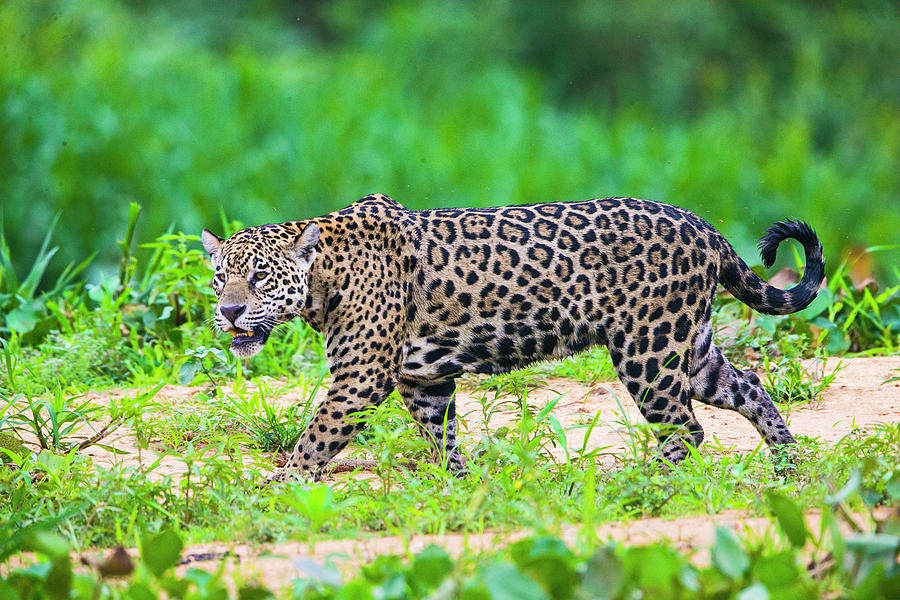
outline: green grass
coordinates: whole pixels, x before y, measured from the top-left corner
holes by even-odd
[[[253,541],[303,539],[320,531],[331,537],[354,537],[368,532],[477,531],[523,527],[540,528],[581,520],[586,470],[594,471],[595,452],[571,447],[565,459],[551,459],[546,450],[560,440],[547,407],[537,411],[522,409],[508,426],[463,447],[472,457],[472,473],[459,480],[428,461],[430,452],[399,400],[392,398],[369,416],[369,426],[352,447],[352,453],[376,458],[375,480],[338,479],[333,486],[336,501],[353,507],[311,528],[303,519],[283,520],[282,492],[255,488],[271,460],[269,452],[285,447],[272,441],[280,434],[296,433],[311,404],[307,398],[298,405],[278,403],[281,391],[260,379],[258,391],[212,398],[202,393],[171,406],[152,401],[155,389],[89,409],[72,400],[70,409],[56,400],[57,429],[50,429],[48,419],[31,420],[28,405],[19,417],[6,411],[2,429],[23,439],[35,455],[8,455],[17,467],[0,471],[7,517],[29,522],[56,516],[66,520],[66,530],[77,544],[111,544],[171,521],[190,533],[189,540],[246,539]],[[814,503],[844,483],[864,455],[870,463],[866,483],[878,497],[895,467],[893,459],[900,451],[900,427],[887,425],[872,431],[855,431],[831,449],[814,439],[800,440],[798,464],[789,476],[777,476],[777,464],[763,451],[747,455],[698,453],[669,473],[650,465],[654,446],[636,446],[617,457],[618,468],[591,473],[595,493],[604,500],[596,506],[596,522],[633,517],[689,514],[752,507],[767,489],[793,494],[800,504]],[[77,446],[87,432],[104,431],[111,440],[124,433],[143,441],[145,467],[97,468]],[[192,479],[157,476],[151,462],[157,453],[184,465]],[[115,443],[101,438],[91,442],[115,450]],[[142,505],[127,490],[153,501]],[[75,422],[85,424],[79,431],[70,427]],[[407,467],[410,461],[420,465],[415,471]],[[50,405],[37,407],[46,415]]]
[[[539,567],[549,556],[526,559],[527,542],[496,554],[472,554],[454,562],[435,549],[409,562],[382,557],[342,583],[300,579],[295,597],[326,597],[382,590],[390,578],[410,586],[407,597],[420,597],[453,580],[453,598],[471,588],[488,590],[507,577],[537,597],[569,597],[552,586],[591,587],[593,568],[616,580],[610,585],[653,592],[655,584],[639,574],[638,563],[649,555],[706,582],[683,592],[701,598],[706,587],[739,591],[760,582],[778,589],[766,574],[775,558],[798,566],[784,585],[823,594],[828,590],[873,589],[894,575],[877,570],[886,539],[860,535],[844,544],[858,554],[857,562],[826,562],[824,570],[809,576],[798,561],[811,551],[824,558],[835,542],[823,532],[794,546],[776,539],[735,538],[733,533],[718,533],[713,567],[694,567],[667,545],[603,547],[594,543],[570,549],[552,537],[564,524],[577,523],[589,538],[593,527],[616,520],[717,513],[731,509],[767,515],[771,496],[782,497],[798,510],[818,508],[831,497],[838,514],[854,515],[880,504],[897,504],[899,475],[895,459],[900,452],[900,428],[896,424],[855,431],[831,448],[810,437],[799,439],[797,464],[786,471],[765,452],[695,453],[673,471],[662,471],[651,465],[653,432],[632,431],[633,443],[610,468],[596,468],[597,450],[569,448],[564,458],[553,459],[545,452],[561,438],[547,407],[530,407],[529,394],[536,382],[523,378],[485,389],[485,412],[510,401],[515,414],[509,425],[464,446],[472,458],[472,471],[460,480],[429,461],[430,451],[399,400],[393,396],[369,416],[369,425],[351,447],[351,455],[375,458],[374,478],[339,477],[331,484],[260,489],[257,485],[271,465],[271,450],[284,449],[309,413],[316,382],[294,388],[263,375],[234,382],[234,389],[216,388],[171,403],[152,400],[154,389],[88,408],[59,393],[45,406],[30,398],[18,398],[24,417],[5,410],[2,429],[29,440],[28,429],[43,431],[46,449],[33,442],[26,445],[34,454],[0,450],[10,463],[0,469],[0,520],[50,531],[77,550],[115,545],[141,546],[157,532],[171,530],[186,543],[222,540],[260,544],[299,539],[313,548],[319,540],[450,532],[477,533],[524,528],[550,534],[530,542],[560,553],[558,571]],[[125,432],[137,440],[144,466],[100,467],[75,448],[84,435],[66,426],[81,422],[89,431],[104,431],[111,423],[110,440]],[[166,566],[153,571],[153,550],[144,544],[144,562],[127,585],[99,582],[84,574],[75,580],[100,597],[127,597],[142,585],[156,593],[177,579]],[[440,555],[443,575],[423,584],[418,561],[434,560]],[[22,548],[39,549],[38,560],[60,561],[62,555],[43,548],[39,539],[21,538]],[[49,430],[47,419],[29,419],[34,405],[48,415],[52,404],[60,430]],[[153,461],[157,455],[175,463],[184,476],[161,474]],[[24,575],[6,575],[7,584],[22,589]],[[200,585],[197,572],[184,576],[188,586]],[[31,587],[44,585],[40,575],[28,575]],[[228,581],[220,574],[211,574],[218,587]]]
[[[131,584],[164,589],[173,559],[154,571],[153,532],[173,528],[186,543],[213,540],[256,543],[301,540],[311,545],[324,538],[358,538],[365,535],[496,531],[522,527],[552,533],[565,523],[579,523],[588,542],[573,553],[560,542],[540,537],[516,544],[496,556],[471,555],[455,564],[445,556],[443,572],[453,571],[458,585],[492,587],[503,570],[522,586],[544,591],[532,597],[570,597],[552,589],[589,585],[590,560],[612,560],[617,579],[612,585],[653,590],[659,579],[639,576],[640,561],[659,554],[678,571],[695,571],[678,552],[664,545],[605,547],[590,539],[592,527],[612,520],[718,512],[734,508],[776,516],[786,536],[741,540],[729,531],[718,531],[712,566],[698,570],[718,582],[714,587],[738,591],[761,580],[773,593],[778,586],[763,575],[776,557],[796,565],[796,573],[783,584],[823,593],[830,589],[875,589],[894,575],[875,568],[897,543],[896,535],[871,536],[864,532],[842,539],[842,550],[855,559],[830,562],[814,576],[800,569],[799,558],[810,552],[824,560],[835,543],[835,529],[809,532],[792,515],[820,505],[855,524],[866,507],[900,501],[900,477],[895,458],[900,451],[900,429],[895,424],[852,433],[831,449],[811,439],[800,439],[802,455],[790,477],[778,477],[765,454],[730,455],[720,458],[696,453],[677,469],[664,473],[629,459],[623,468],[601,471],[590,462],[555,463],[538,452],[551,432],[526,413],[505,436],[483,442],[472,472],[461,480],[427,464],[415,471],[382,460],[374,481],[347,478],[330,485],[298,485],[262,490],[256,487],[260,457],[245,448],[248,440],[233,430],[165,452],[183,463],[188,474],[177,480],[154,477],[153,468],[137,470],[125,468],[97,469],[77,453],[11,456],[18,468],[0,470],[0,489],[10,490],[3,508],[9,523],[60,532],[36,538],[13,536],[1,550],[36,549],[45,560],[62,560],[63,554],[42,546],[48,536],[61,546],[142,545],[146,571],[139,569]],[[426,458],[419,435],[398,415],[403,409],[393,402],[375,413],[362,448],[386,449],[406,458]],[[401,577],[414,587],[417,565],[381,558],[344,584],[324,586],[314,579],[300,582],[305,594],[384,585],[386,576]],[[531,556],[532,544],[551,545],[563,572],[538,566],[552,556]],[[709,581],[682,591],[701,598]],[[109,583],[103,594],[125,593],[129,589]],[[17,575],[7,576],[9,585],[23,586]],[[39,570],[30,581],[39,588],[43,580]],[[257,460],[249,468],[244,459],[248,452]],[[146,432],[153,439],[156,429],[152,421]],[[410,597],[422,597],[426,591],[413,589]],[[193,430],[194,423],[173,420]]]

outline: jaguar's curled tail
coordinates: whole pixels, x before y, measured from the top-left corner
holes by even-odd
[[[754,309],[764,314],[781,315],[797,312],[809,305],[816,296],[824,277],[824,261],[822,247],[813,229],[806,223],[794,220],[789,220],[784,222],[777,222],[767,229],[766,233],[759,242],[759,248],[765,267],[771,267],[774,262],[778,246],[785,239],[792,238],[800,242],[804,247],[806,264],[802,278],[798,285],[784,290],[771,286],[757,276],[736,253],[729,243],[725,245],[719,272],[721,282],[727,290],[737,298]]]

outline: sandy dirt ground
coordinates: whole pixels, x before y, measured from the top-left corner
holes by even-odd
[[[782,412],[793,435],[817,438],[832,445],[851,432],[854,426],[863,427],[900,420],[900,382],[883,383],[889,378],[900,376],[900,356],[843,359],[844,366],[820,400],[813,404],[801,404]],[[550,380],[546,387],[529,393],[529,404],[539,408],[563,394],[552,413],[567,430],[567,443],[571,451],[582,447],[585,429],[572,426],[588,423],[599,412],[599,419],[588,440],[588,448],[605,448],[604,452],[610,460],[625,455],[635,427],[645,422],[624,386],[618,381],[599,384],[591,388],[569,380]],[[735,412],[705,405],[694,401],[694,412],[705,433],[705,442],[701,448],[706,453],[747,452],[756,449],[762,440],[751,423]],[[470,431],[482,427],[480,403],[470,394],[457,395],[457,414],[466,415]],[[515,416],[516,409],[510,408],[491,418],[491,427],[501,426]],[[834,358],[825,365],[825,372],[830,373],[838,363]],[[564,454],[563,448],[555,448],[554,453],[560,456]]]
[[[204,555],[230,553],[226,561],[249,580],[255,580],[277,588],[297,577],[312,574],[325,560],[332,560],[344,571],[384,553],[413,554],[430,544],[438,544],[454,554],[495,548],[530,534],[527,530],[504,533],[423,535],[408,539],[390,536],[350,540],[325,540],[311,546],[306,539],[273,546],[252,547],[224,542],[187,547],[183,556],[202,559]],[[900,382],[885,381],[900,374],[900,356],[842,359],[844,366],[818,403],[798,405],[784,414],[794,435],[817,438],[833,446],[856,427],[865,428],[880,424],[900,421]],[[602,466],[630,459],[629,444],[634,427],[644,422],[620,382],[603,383],[589,388],[572,380],[549,380],[543,388],[529,391],[528,404],[538,409],[561,395],[551,413],[566,427],[582,425],[600,414],[586,447],[603,449]],[[599,538],[644,543],[665,539],[694,554],[696,561],[707,561],[704,549],[712,543],[716,525],[761,536],[773,535],[770,519],[750,516],[740,511],[730,511],[715,515],[694,516],[670,520],[650,519],[605,524],[594,533]],[[707,435],[701,450],[707,453],[747,453],[757,448],[761,440],[752,425],[736,413],[695,403],[694,410]],[[486,393],[462,390],[457,395],[457,412],[462,418],[463,442],[481,437],[485,429],[494,429],[511,421],[519,409],[511,402],[494,411],[488,424],[484,424],[481,397]],[[119,456],[93,446],[85,451],[101,466],[149,464],[159,458],[152,448],[138,455],[128,431],[124,427],[103,442],[129,453]],[[175,407],[202,389],[168,386],[161,390],[157,401]],[[153,473],[177,476],[184,470],[184,462],[164,457]],[[567,432],[568,447],[574,450],[582,447],[586,428],[580,427]],[[571,543],[581,535],[578,525],[565,526],[561,535]],[[190,565],[214,570],[219,566],[219,560],[195,560]],[[278,403],[301,401],[301,393],[292,392],[279,396]],[[110,394],[94,394],[95,400],[102,403]],[[559,446],[552,451],[560,457],[565,453]],[[351,474],[331,474],[331,480]],[[837,359],[825,368],[830,372]]]
[[[889,378],[900,376],[900,356],[841,359],[844,366],[819,402],[798,405],[782,412],[793,434],[817,438],[828,444],[834,444],[852,431],[853,427],[866,427],[900,420],[900,382],[883,383]],[[549,379],[543,387],[528,391],[528,404],[535,412],[556,399],[556,404],[551,412],[567,430],[567,444],[571,453],[583,447],[587,423],[600,415],[587,441],[587,449],[601,449],[601,464],[609,465],[628,458],[634,437],[644,421],[623,385],[619,381],[600,383],[590,387],[568,379]],[[736,413],[694,402],[694,411],[705,432],[705,442],[701,448],[703,452],[717,454],[754,451],[761,442],[759,435],[748,421]],[[511,396],[501,397],[485,425],[482,397],[493,401],[494,391],[481,392],[463,389],[456,394],[457,412],[461,420],[461,436],[464,444],[513,421],[520,411]],[[115,464],[135,467],[161,461],[153,476],[180,475],[185,469],[184,463],[175,457],[160,457],[152,448],[139,452],[135,445],[133,432],[123,426],[103,442],[128,454],[115,454],[95,446],[85,451],[97,465],[109,467]],[[155,400],[164,406],[178,407],[204,388],[198,387],[165,386]],[[301,390],[287,392],[277,397],[276,402],[283,405],[303,401],[306,395]],[[122,391],[89,395],[96,402],[104,402]],[[824,370],[829,374],[837,364],[837,359],[830,359]],[[558,457],[564,456],[566,450],[559,446],[551,450]],[[319,403],[326,397],[324,388],[315,399]],[[339,455],[339,459],[348,457],[346,452]]]

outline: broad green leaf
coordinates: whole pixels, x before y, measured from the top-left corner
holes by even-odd
[[[49,597],[58,600],[67,600],[70,594],[73,574],[70,560],[68,555],[60,558],[55,558],[52,562],[51,568],[46,577],[46,589]]]
[[[406,578],[402,573],[398,572],[390,575],[373,590],[373,594],[380,600],[400,600],[406,598],[407,594],[407,582]]]
[[[92,600],[99,597],[100,593],[97,588],[102,584],[98,583],[93,573],[89,574],[83,574],[77,573],[73,576],[71,596],[69,597],[86,600]],[[130,600],[144,600],[141,598],[136,598],[130,597]],[[4,597],[0,592],[0,598]]]
[[[838,354],[848,349],[850,344],[849,337],[845,335],[842,329],[837,325],[823,316],[819,316],[810,321],[811,324],[826,330],[828,334],[825,351],[830,354]]]
[[[36,325],[40,317],[41,310],[41,306],[35,306],[33,302],[19,306],[6,314],[6,325],[9,329],[21,334],[29,333]]]
[[[760,557],[755,563],[752,570],[754,578],[766,585],[771,590],[790,586],[797,581],[799,573],[793,552],[782,552],[777,554]]]
[[[766,586],[757,582],[746,588],[737,595],[736,600],[769,600],[770,596]]]
[[[183,548],[183,543],[177,533],[171,529],[167,529],[144,539],[141,545],[141,556],[144,563],[151,572],[158,577],[178,562]]]
[[[743,576],[750,567],[750,560],[747,554],[741,546],[735,534],[729,529],[717,526],[715,533],[716,542],[711,551],[712,564],[722,573],[733,580]]]
[[[658,543],[648,546],[640,546],[628,548],[622,557],[626,581],[644,589],[651,596],[669,592],[677,585],[683,572],[684,560],[678,552],[669,546]]]
[[[900,536],[896,535],[876,533],[868,533],[864,534],[854,534],[847,536],[846,541],[847,549],[855,552],[864,554],[868,556],[891,557],[895,555],[900,548]]]
[[[491,600],[490,594],[482,584],[469,581],[464,584],[460,594],[460,600]]]
[[[486,567],[481,573],[491,600],[549,600],[548,594],[534,581],[521,572],[517,567],[511,564],[496,564]]]
[[[200,361],[196,359],[190,359],[181,365],[179,369],[179,380],[182,385],[189,385],[193,380],[196,375],[201,369]]]
[[[337,600],[374,600],[374,597],[371,584],[364,581],[355,581],[347,584],[333,597]]]
[[[888,598],[892,600],[896,600],[896,596],[883,596],[879,592],[885,579],[886,566],[882,563],[870,563],[862,565],[857,581],[861,580],[858,586],[855,590],[855,597],[862,599]]]
[[[409,574],[410,579],[420,590],[429,591],[439,586],[452,569],[452,560],[446,551],[438,546],[430,545],[414,557]]]
[[[885,487],[885,491],[889,498],[896,500],[900,500],[900,472],[894,474],[890,480],[887,483]]]
[[[68,473],[70,464],[66,457],[58,455],[48,450],[42,450],[35,459],[35,463],[44,467],[48,475],[54,478],[58,479]]]
[[[134,582],[128,589],[128,597],[133,600],[158,600],[158,595],[154,593],[147,583],[143,582]]]
[[[29,549],[42,553],[54,559],[67,557],[70,550],[70,546],[63,537],[53,532],[45,530],[36,530],[29,536],[28,545]]]
[[[292,560],[292,564],[304,580],[323,583],[332,587],[339,587],[342,583],[342,579],[340,573],[330,564],[323,566],[310,558],[297,558]]]
[[[160,585],[170,598],[182,598],[186,596],[188,591],[193,585],[191,581],[186,578],[166,577],[159,581]]]
[[[35,563],[24,568],[19,569],[15,572],[21,573],[33,578],[44,581],[52,568],[52,563],[48,560],[43,562]]]
[[[820,289],[815,299],[804,309],[796,313],[796,317],[806,321],[810,321],[825,312],[833,302],[834,298],[833,292],[827,288]]]
[[[777,492],[769,492],[767,495],[767,502],[775,515],[779,524],[793,546],[798,548],[804,545],[808,536],[808,531],[801,511],[793,500]]]
[[[266,600],[274,597],[273,593],[269,590],[265,588],[256,586],[246,586],[241,588],[238,593],[238,600]]]
[[[595,552],[586,563],[582,583],[583,588],[591,597],[602,598],[610,598],[615,597],[621,585],[623,578],[623,571],[622,562],[616,554],[614,547],[608,546]]]
[[[754,324],[772,336],[775,333],[780,317],[765,315],[759,315],[754,318]]]
[[[572,595],[576,578],[574,571],[572,553],[562,541],[553,537],[545,536],[523,540],[513,545],[510,550],[514,560],[521,569],[541,584],[552,598],[566,598]]]

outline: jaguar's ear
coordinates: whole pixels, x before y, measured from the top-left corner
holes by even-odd
[[[202,243],[209,255],[214,265],[218,265],[222,243],[226,240],[214,234],[207,229],[203,229],[201,236]]]
[[[307,266],[311,264],[316,254],[315,247],[320,238],[320,228],[314,223],[309,223],[303,230],[294,240],[292,246],[292,250],[297,260],[303,262]]]

